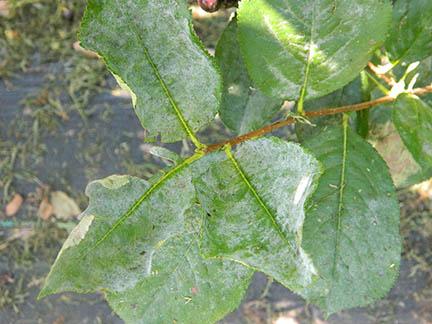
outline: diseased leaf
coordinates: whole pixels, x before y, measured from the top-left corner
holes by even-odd
[[[197,234],[203,217],[193,217],[192,213],[187,213],[190,225],[190,234],[174,237],[163,244],[158,249],[153,258],[151,276],[140,281],[134,288],[119,293],[108,293],[106,297],[111,307],[126,321],[132,323],[188,323],[192,324],[213,323],[220,319],[238,306],[249,284],[253,271],[232,261],[225,261],[218,259],[205,260],[200,256],[197,239]],[[198,211],[195,207],[192,211]]]
[[[240,46],[251,78],[262,91],[273,97],[296,100],[300,98],[303,91],[307,99],[319,97],[335,91],[354,79],[367,63],[372,52],[384,42],[391,19],[391,6],[388,1],[366,0],[357,1],[349,0],[245,0],[240,2],[239,17],[239,36]]]
[[[312,287],[297,291],[311,302],[316,304],[329,314],[348,308],[365,305],[384,296],[391,288],[398,274],[401,246],[399,231],[399,209],[397,197],[387,168],[384,162],[372,147],[348,127],[348,120],[344,117],[344,125],[324,128],[319,136],[311,138],[304,143],[324,166],[324,172],[306,210],[306,216],[303,231],[303,248],[310,256],[319,274],[320,278]]]
[[[416,161],[423,169],[427,170],[428,174],[432,173],[432,107],[428,105],[415,96],[407,94],[403,94],[395,101],[392,117],[396,127],[404,143]]]
[[[221,105],[219,110],[222,121],[232,130],[239,134],[242,134],[257,129],[268,123],[281,107],[282,103],[280,99],[270,98],[265,95],[254,87],[247,73],[240,51],[237,39],[237,22],[235,17],[230,23],[223,33],[218,43],[216,50],[216,59],[220,66],[224,85],[223,88]]]
[[[285,142],[276,138],[256,140],[244,143],[233,153],[227,149],[226,156],[220,154],[216,160],[213,156],[213,161],[206,161],[207,168],[202,175],[194,180],[200,202],[208,214],[203,233],[202,252],[206,257],[221,257],[234,260],[270,275],[283,284],[291,288],[308,286],[313,282],[316,272],[310,260],[301,247],[301,234],[304,215],[303,204],[314,188],[313,183],[319,175],[319,165],[311,155],[306,153],[296,144]]]
[[[141,277],[150,275],[152,255],[159,243],[173,236],[181,234],[184,230],[184,212],[191,207],[194,200],[194,191],[191,181],[191,175],[185,164],[181,164],[152,184],[140,179],[128,176],[114,176],[90,183],[87,188],[86,193],[90,198],[90,205],[83,214],[80,223],[65,243],[49,275],[41,295],[45,295],[65,291],[73,291],[82,292],[100,289],[106,289],[116,291],[121,291],[135,286]]]
[[[106,291],[108,299],[113,307],[127,322],[170,323],[175,319],[184,320],[179,323],[194,323],[185,319],[194,318],[201,320],[196,323],[208,323],[218,319],[237,305],[247,286],[252,273],[249,269],[229,261],[223,262],[219,260],[205,261],[199,257],[194,236],[200,227],[200,223],[193,214],[196,207],[190,171],[186,166],[192,161],[187,160],[151,184],[143,180],[128,176],[112,176],[105,179],[93,182],[86,189],[91,201],[79,224],[72,232],[62,248],[41,292],[40,297],[63,291],[88,292],[99,290]],[[161,303],[137,304],[138,294],[142,301],[163,298],[164,312],[160,311]],[[190,306],[186,306],[189,297]],[[172,319],[167,321],[160,319]]]
[[[394,4],[393,15],[393,21],[389,36],[387,39],[385,46],[395,64],[402,61],[410,63],[424,59],[432,54],[432,2],[429,0],[396,0]]]
[[[115,0],[90,0],[83,19],[80,37],[83,46],[99,53],[104,59],[109,69],[130,88],[136,97],[135,110],[144,128],[148,130],[150,136],[155,137],[160,133],[162,141],[169,142],[183,139],[193,131],[197,131],[212,120],[217,112],[220,96],[220,78],[215,67],[193,31],[189,12],[185,0],[161,0],[157,1],[147,0],[137,1]]]

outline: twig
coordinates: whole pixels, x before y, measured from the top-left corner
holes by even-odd
[[[241,143],[254,138],[260,137],[266,134],[274,131],[280,128],[294,123],[296,118],[288,117],[287,119],[270,124],[259,129],[231,139],[224,142],[210,145],[204,149],[204,153],[210,153],[219,150],[225,146],[228,145],[234,146]],[[352,105],[348,105],[334,108],[326,108],[315,111],[307,112],[305,113],[305,117],[311,118],[350,112],[364,110],[379,105],[392,102],[396,100],[396,98],[392,96],[383,96],[383,97],[370,101]],[[432,92],[432,85],[421,88],[416,88],[409,92],[414,95],[421,96]]]

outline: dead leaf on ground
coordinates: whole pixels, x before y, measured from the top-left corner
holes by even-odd
[[[47,220],[52,216],[54,212],[54,208],[53,207],[48,200],[48,198],[46,197],[44,197],[41,202],[39,206],[38,213],[39,218],[44,219],[42,220]]]
[[[53,211],[55,216],[60,219],[66,220],[72,217],[78,216],[82,212],[76,202],[65,193],[61,191],[56,191],[51,193],[51,204],[53,207]]]
[[[5,210],[6,216],[10,217],[15,215],[19,210],[23,202],[23,197],[19,194],[15,194],[13,198],[11,200],[6,206]]]

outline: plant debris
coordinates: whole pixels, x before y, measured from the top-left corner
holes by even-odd
[[[78,216],[82,212],[76,202],[65,193],[61,191],[56,191],[51,193],[51,201],[53,212],[58,219],[67,220],[70,218]]]
[[[10,202],[6,205],[5,212],[6,216],[11,217],[15,215],[19,210],[24,200],[22,196],[19,194],[15,194]]]

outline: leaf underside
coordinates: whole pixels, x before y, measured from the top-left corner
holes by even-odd
[[[306,211],[305,223],[303,229],[303,247],[311,257],[319,273],[320,279],[311,287],[298,292],[310,301],[317,304],[329,314],[336,312],[342,309],[365,305],[384,296],[392,286],[397,278],[400,259],[401,245],[399,231],[399,207],[393,184],[385,163],[371,146],[349,128],[346,120],[343,126],[326,127],[319,135],[306,141],[305,145],[325,167],[317,188]]]
[[[171,142],[183,139],[212,121],[219,106],[221,82],[216,68],[192,29],[190,13],[184,0],[146,0],[138,1],[116,0],[89,0],[79,35],[83,46],[100,53],[110,71],[124,82],[136,97],[135,111],[143,126],[149,133],[149,139],[160,135],[163,142]]]
[[[391,19],[391,6],[388,1],[366,0],[357,1],[351,0],[245,0],[240,3],[238,15],[240,46],[250,75],[255,84],[264,92],[273,97],[296,100],[303,95],[309,99],[325,95],[340,88],[354,79],[365,66],[374,50],[384,42]]]

